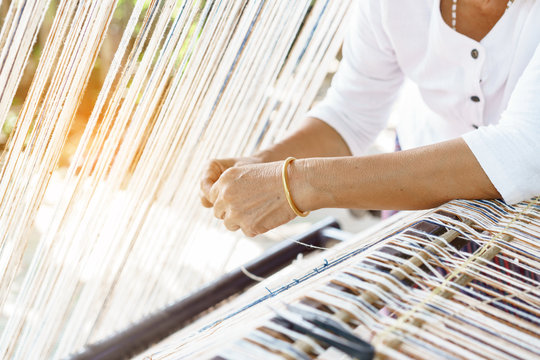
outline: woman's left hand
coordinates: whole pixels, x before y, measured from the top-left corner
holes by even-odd
[[[210,190],[209,199],[213,204],[214,214],[218,219],[222,219],[226,228],[232,231],[241,229],[245,235],[251,237],[268,231],[293,219],[295,215],[287,202],[282,184],[281,173],[282,162],[272,162],[270,163],[254,164],[232,167],[226,170],[214,184]]]

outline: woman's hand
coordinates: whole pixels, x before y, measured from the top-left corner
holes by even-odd
[[[225,226],[231,230],[242,229],[249,237],[262,233],[292,219],[294,215],[286,200],[281,179],[281,169],[284,159],[290,156],[300,159],[289,165],[289,185],[295,204],[301,211],[314,210],[318,204],[312,204],[309,199],[317,199],[322,196],[313,193],[313,188],[307,183],[305,173],[301,174],[298,169],[302,159],[317,157],[346,156],[351,154],[344,140],[331,126],[316,118],[307,118],[302,126],[280,142],[250,157],[212,160],[208,165],[203,175],[200,185],[201,190],[200,195],[202,206],[213,207],[217,217],[225,220]],[[213,197],[209,194],[214,187]]]
[[[271,162],[273,163],[252,164],[231,166],[221,174],[210,190],[208,200],[214,206],[214,215],[218,218],[224,220],[225,227],[232,231],[240,229],[247,235],[251,237],[260,234],[292,220],[295,216],[285,197],[281,177],[282,162]]]
[[[356,157],[347,156],[301,159],[292,162],[288,168],[289,188],[296,206],[302,211],[311,211],[322,208],[346,208],[411,210],[432,208],[454,199],[491,199],[501,197],[463,139],[458,138],[440,143],[395,153]],[[201,185],[203,192],[203,204],[214,207],[214,213],[217,218],[222,219],[229,230],[242,229],[247,236],[255,236],[290,221],[295,215],[285,197],[281,176],[283,161],[265,162],[254,160],[241,161],[237,159],[217,160],[211,163]]]
[[[209,199],[210,190],[214,184],[226,170],[232,167],[259,163],[263,161],[256,157],[241,157],[239,158],[213,159],[208,164],[203,174],[200,184],[200,198],[203,206],[209,208],[213,206],[213,203]]]

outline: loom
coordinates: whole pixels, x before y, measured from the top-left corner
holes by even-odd
[[[280,2],[266,1],[211,1],[187,0],[87,1],[17,0],[1,2],[0,61],[0,119],[13,125],[0,162],[0,329],[0,358],[27,359],[64,358],[119,331],[183,297],[250,259],[238,255],[247,246],[240,235],[227,233],[200,205],[198,194],[200,174],[209,158],[246,155],[271,143],[307,111],[340,49],[349,2],[311,1]],[[65,160],[66,148],[73,148]],[[67,167],[57,167],[63,160]]]
[[[225,232],[198,203],[198,179],[207,158],[247,155],[277,140],[307,112],[341,48],[350,1],[180,0],[92,1],[0,0],[0,9],[6,14],[0,21],[0,120],[13,124],[0,163],[0,359],[118,358],[133,356],[157,359],[196,358],[335,358],[339,356],[405,358],[538,358],[538,267],[539,207],[537,198],[511,207],[499,201],[455,201],[434,210],[400,217],[301,262],[301,268],[290,266],[271,276],[300,252],[327,247],[326,238],[342,238],[331,221],[287,242],[253,262],[241,267],[248,259],[234,258],[243,243],[240,236]],[[197,320],[207,310],[240,291],[244,293]],[[66,168],[58,168],[69,144],[75,144]],[[492,260],[517,263],[514,270],[506,270]],[[246,291],[254,277],[270,277]],[[94,97],[89,95],[91,86],[99,87]],[[185,314],[186,305],[198,305]],[[120,37],[111,36],[120,27]]]
[[[278,273],[214,314],[210,314],[145,354],[152,359],[371,359],[375,358],[404,359],[532,359],[540,357],[539,285],[538,260],[540,249],[537,240],[540,233],[540,199],[509,206],[499,201],[454,201],[433,210],[400,217],[315,256],[297,273]],[[508,261],[515,266],[504,267]]]

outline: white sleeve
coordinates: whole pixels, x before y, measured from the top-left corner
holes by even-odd
[[[403,75],[395,57],[391,44],[385,33],[381,17],[379,1],[369,1],[363,0],[354,2],[354,10],[349,19],[349,27],[343,47],[343,59],[324,100],[313,108],[307,115],[323,120],[335,129],[343,138],[354,156],[362,154],[386,125],[392,104],[396,98],[400,87],[403,81]]]
[[[519,79],[511,96],[506,110],[502,113],[500,121],[497,125],[484,127],[464,135],[464,139],[495,187],[507,203],[512,204],[540,195],[540,46],[538,46],[532,58]]]

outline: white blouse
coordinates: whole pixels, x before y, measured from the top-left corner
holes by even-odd
[[[392,106],[405,77],[416,85],[411,99],[399,113],[398,137],[402,148],[408,149],[462,136],[494,185],[507,203],[515,203],[540,194],[540,0],[516,0],[488,34],[478,42],[454,31],[442,19],[439,0],[357,0],[350,18],[350,27],[343,47],[343,59],[324,100],[307,114],[325,121],[340,133],[354,155],[361,155],[385,126]]]

